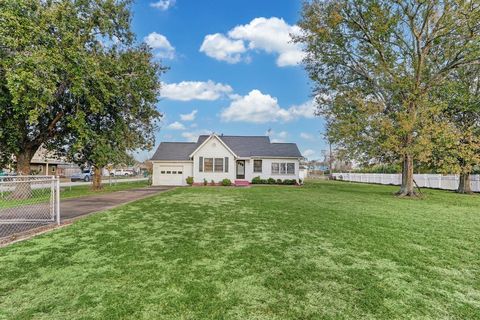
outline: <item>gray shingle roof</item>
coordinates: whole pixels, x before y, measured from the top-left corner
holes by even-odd
[[[294,143],[271,143],[268,136],[218,136],[237,156],[242,157],[290,157],[297,158],[302,156],[296,144]],[[152,158],[152,160],[188,160],[188,156],[210,136],[206,135],[201,135],[196,143],[188,143],[162,142]]]
[[[151,160],[189,160],[189,155],[197,148],[197,143],[193,142],[162,142],[157,149]]]

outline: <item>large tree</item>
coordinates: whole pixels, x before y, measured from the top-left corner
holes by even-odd
[[[135,149],[151,149],[154,144],[154,134],[157,121],[161,115],[156,109],[159,86],[159,75],[164,69],[158,64],[152,62],[152,56],[148,47],[142,46],[138,48],[123,50],[115,47],[105,54],[98,54],[100,78],[104,79],[101,86],[93,89],[96,112],[81,115],[82,123],[79,127],[71,127],[71,136],[66,135],[66,141],[71,146],[68,151],[72,159],[79,164],[87,164],[94,168],[93,189],[100,189],[102,169],[109,164],[118,164],[124,162]],[[84,104],[89,104],[92,102],[85,99]],[[61,139],[57,144],[63,144]]]
[[[319,113],[327,118],[332,139],[338,146],[342,146],[355,157],[402,162],[402,185],[398,195],[415,196],[413,176],[414,161],[427,161],[431,155],[433,139],[440,131],[434,120],[441,110],[429,99],[430,92],[443,84],[446,79],[455,69],[479,62],[480,36],[480,13],[478,1],[429,0],[425,1],[411,0],[314,0],[305,3],[299,24],[303,31],[295,40],[305,45],[305,66],[314,84],[314,90],[319,106]]]
[[[470,176],[475,167],[480,164],[480,67],[477,65],[462,68],[453,73],[447,80],[443,86],[434,92],[431,98],[437,101],[438,105],[443,106],[441,115],[437,120],[438,124],[443,124],[441,133],[434,141],[434,146],[432,156],[432,163],[439,171],[447,173],[457,173],[460,177],[457,192],[462,193],[472,193],[471,186]]]
[[[41,145],[57,150],[65,146],[66,140],[57,138],[69,135],[73,129],[79,131],[88,123],[83,120],[83,116],[96,113],[102,106],[96,98],[96,91],[106,83],[106,73],[102,73],[98,56],[113,43],[117,46],[128,47],[132,45],[133,38],[130,28],[130,0],[1,0],[0,6],[0,166],[15,160],[18,174],[29,174],[31,158]]]

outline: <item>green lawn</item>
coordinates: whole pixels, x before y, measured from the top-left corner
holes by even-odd
[[[98,191],[93,191],[90,184],[70,187],[61,187],[61,192],[60,194],[62,199],[70,198],[74,198],[97,194],[102,193],[106,193],[131,189],[145,187],[149,185],[148,180],[142,180],[140,181],[124,182],[112,183],[112,185],[104,181],[102,190]],[[0,193],[0,209],[41,203],[49,201],[51,194],[50,188],[43,189],[33,189],[31,197],[24,199],[10,199],[10,192],[4,192]]]
[[[334,319],[396,319],[480,319],[480,198],[433,190],[425,191],[427,198],[423,200],[398,199],[391,195],[398,188],[337,182],[317,182],[301,187],[280,186],[243,188],[203,187],[178,189],[83,219],[68,227],[0,249],[0,319]]]

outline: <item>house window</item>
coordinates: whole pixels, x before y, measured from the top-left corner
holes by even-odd
[[[165,174],[165,171],[161,171],[161,174]]]
[[[272,174],[293,175],[295,174],[295,164],[293,163],[272,163]]]
[[[279,163],[272,163],[271,167],[272,171],[272,174],[279,174]]]
[[[254,172],[259,173],[263,172],[262,171],[262,160],[254,160]]]
[[[295,164],[293,163],[287,163],[287,174],[293,174],[291,175],[295,174]]]
[[[181,171],[176,172],[179,174],[183,174],[183,172]]]
[[[213,172],[213,158],[205,158],[204,161],[204,172]]]
[[[215,158],[214,161],[215,166],[214,169],[215,172],[223,172],[223,158]]]

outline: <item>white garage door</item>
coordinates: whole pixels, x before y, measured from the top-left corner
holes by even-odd
[[[159,166],[158,169],[157,174],[159,185],[183,185],[184,183],[183,172],[183,166],[173,167],[175,166]]]

